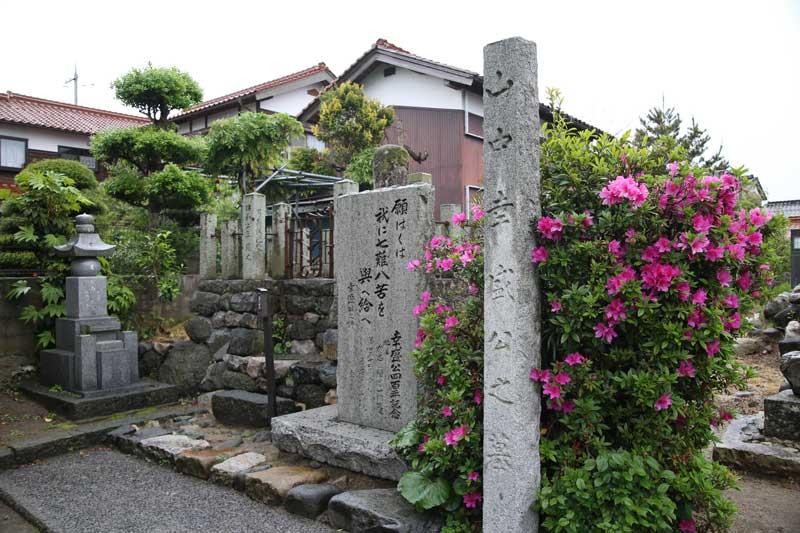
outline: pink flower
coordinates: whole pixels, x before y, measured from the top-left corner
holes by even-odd
[[[478,481],[480,476],[479,477],[479,473],[476,471],[472,471],[468,474],[467,479],[470,481]]]
[[[437,259],[437,266],[441,271],[447,271],[451,270],[454,265],[454,260],[448,257],[443,259]]]
[[[713,226],[713,215],[704,215],[699,213],[692,216],[692,224],[695,232],[700,233],[707,233]]]
[[[474,204],[470,206],[473,220],[478,221],[482,219],[485,215],[485,211],[483,210],[481,205],[477,204]]]
[[[578,365],[584,363],[587,359],[583,355],[578,352],[568,354],[565,358],[564,362],[565,361],[567,365],[572,366]]]
[[[726,270],[722,269],[717,272],[716,277],[719,283],[724,287],[729,287],[731,283],[732,279],[731,274]]]
[[[475,404],[480,405],[482,402],[483,397],[480,389],[475,389],[473,395],[473,400]]]
[[[703,253],[707,248],[710,244],[709,240],[705,235],[701,234],[693,239],[690,244],[690,247],[692,255]]]
[[[656,401],[653,407],[658,411],[664,410],[669,408],[672,404],[671,394],[665,393],[660,396]]]
[[[637,182],[633,177],[617,176],[614,180],[610,182],[600,191],[599,196],[602,200],[604,205],[614,205],[622,203],[626,199],[630,201],[634,208],[640,207],[646,200],[648,196],[648,190],[646,184]]]
[[[589,227],[593,226],[594,222],[594,220],[592,214],[587,210],[583,212],[584,217],[581,221],[581,223],[584,229],[588,229]]]
[[[719,413],[720,419],[726,422],[731,421],[733,418],[733,414],[726,410],[721,410]]]
[[[449,316],[445,318],[444,331],[448,331],[453,328],[459,324],[459,321],[457,317],[453,316]]]
[[[705,254],[707,259],[710,261],[717,261],[723,258],[724,254],[725,248],[720,246],[709,246],[706,250]]]
[[[539,382],[547,383],[550,379],[550,374],[549,370],[541,370],[537,368],[532,368],[530,374],[530,379],[535,382]]]
[[[551,312],[556,313],[562,310],[562,305],[559,300],[554,300],[550,302],[550,306]]]
[[[594,328],[596,338],[604,339],[607,343],[611,343],[615,337],[619,336],[618,335],[612,326],[607,325],[601,322],[597,324]]]
[[[687,282],[681,282],[676,285],[676,289],[678,292],[679,300],[683,302],[688,301],[691,295],[691,288]]]
[[[678,368],[677,373],[680,377],[695,377],[696,371],[691,361],[687,360],[682,360],[679,364]]]
[[[560,385],[565,385],[571,382],[571,377],[566,373],[558,373],[553,378],[556,383]]]
[[[745,254],[745,248],[743,244],[731,244],[727,246],[728,253],[730,254],[731,258],[737,261],[743,261]]]
[[[628,228],[625,233],[626,238],[626,242],[630,243],[634,240],[637,233],[634,228]]]
[[[559,386],[551,383],[546,383],[543,388],[543,394],[550,397],[551,399],[555,399],[560,398],[561,394],[561,390]]]
[[[463,225],[464,222],[466,222],[467,218],[466,214],[462,212],[463,213],[457,213],[452,216],[451,220],[452,224],[457,225]]]
[[[575,403],[570,400],[566,400],[561,402],[561,411],[566,414],[568,414],[574,411],[575,407]]]
[[[698,308],[694,308],[694,309],[690,314],[687,319],[687,323],[691,328],[699,329],[707,323],[706,317],[702,310]]]
[[[679,166],[677,162],[673,161],[669,163],[668,162],[667,167],[670,176],[673,177],[677,175],[679,168]]]
[[[445,433],[444,437],[444,441],[446,445],[451,446],[456,446],[459,441],[463,439],[466,434],[468,430],[465,426],[459,426]]]
[[[464,506],[467,508],[476,508],[478,503],[482,500],[482,496],[480,492],[476,491],[476,492],[467,493],[463,495]]]
[[[684,520],[679,520],[678,525],[679,531],[683,533],[696,533],[696,525],[694,519],[682,519]]]
[[[670,240],[664,237],[660,237],[654,245],[656,249],[659,253],[666,253],[671,250],[672,244]]]
[[[720,340],[715,340],[706,343],[706,351],[709,358],[714,357],[720,350]]]
[[[757,228],[762,226],[768,222],[773,216],[771,212],[763,210],[759,208],[752,208],[749,213],[749,219],[751,224]]]
[[[541,263],[545,262],[548,258],[549,254],[547,249],[543,246],[539,246],[534,248],[531,255],[532,261],[537,263]]]
[[[441,411],[443,416],[446,417],[451,417],[453,414],[452,408],[449,406],[444,406]]]
[[[646,289],[655,289],[661,292],[666,292],[670,287],[673,280],[681,274],[681,270],[676,266],[669,264],[656,262],[644,265],[641,269],[642,273],[642,286]]]
[[[559,219],[548,217],[542,217],[537,224],[537,228],[542,235],[544,237],[551,240],[558,240],[562,236],[563,224]]]
[[[729,332],[737,330],[741,327],[741,316],[737,311],[725,322],[724,326],[725,330]]]
[[[446,382],[446,377],[443,375],[438,375],[436,379],[436,383],[439,385],[444,385]]]
[[[691,302],[696,305],[704,305],[707,299],[707,294],[705,290],[701,288],[699,288],[692,297]]]
[[[417,332],[415,341],[414,346],[416,348],[420,348],[422,345],[426,337],[424,330],[420,328]]]
[[[607,305],[605,309],[605,316],[608,321],[612,322],[617,323],[626,319],[626,307],[621,299],[617,298]]]
[[[424,435],[423,438],[423,442],[418,445],[417,449],[419,453],[424,453],[425,451],[425,445],[430,439],[428,435]]]
[[[419,267],[421,263],[419,259],[415,259],[413,260],[408,262],[406,266],[407,270],[409,271],[413,271],[418,267]]]
[[[722,301],[725,306],[730,308],[735,309],[739,307],[739,298],[734,292],[725,296]]]
[[[611,240],[608,245],[608,252],[615,256],[618,259],[624,254],[621,247],[621,243],[617,240]]]
[[[469,294],[474,296],[478,294],[479,292],[479,288],[476,284],[472,283],[470,283],[468,290]]]
[[[421,303],[414,307],[412,312],[414,316],[418,316],[422,314],[427,308],[427,304]]]
[[[420,300],[423,304],[427,305],[430,302],[432,295],[429,291],[423,291],[420,296]]]
[[[740,275],[736,282],[737,286],[744,291],[746,291],[750,288],[752,284],[752,280],[749,272],[746,271]]]

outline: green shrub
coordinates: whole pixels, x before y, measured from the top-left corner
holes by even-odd
[[[95,189],[98,185],[96,177],[93,171],[81,163],[77,161],[65,159],[44,159],[32,163],[26,166],[19,174],[36,173],[40,173],[48,171],[59,173],[73,180],[74,186],[80,190],[85,190]]]
[[[38,261],[37,255],[33,252],[27,251],[0,251],[0,268],[8,269],[33,270],[37,269]]]

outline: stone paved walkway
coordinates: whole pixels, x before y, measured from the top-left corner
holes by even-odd
[[[12,500],[24,509],[49,531],[70,533],[87,532],[124,533],[144,531],[152,533],[206,532],[329,533],[334,530],[320,524],[253,501],[241,493],[174,472],[165,468],[114,451],[99,449],[73,453],[49,459],[40,463],[0,473],[0,491],[2,498]]]

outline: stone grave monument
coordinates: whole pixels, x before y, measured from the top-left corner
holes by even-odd
[[[780,369],[788,383],[777,394],[764,398],[764,411],[759,414],[735,418],[726,429],[719,444],[714,447],[714,458],[721,462],[732,464],[744,468],[751,468],[760,473],[769,473],[789,476],[800,481],[800,323],[792,321],[787,325],[785,338],[779,342],[781,357]]]
[[[433,232],[433,187],[428,183],[417,183],[337,196],[334,201],[336,217],[334,246],[338,307],[338,404],[274,418],[272,424],[272,440],[279,448],[337,466],[388,479],[398,479],[405,469],[403,462],[388,445],[396,432],[416,416],[417,384],[410,357],[419,324],[412,311],[425,287],[425,277],[421,272],[407,270],[408,261],[422,256],[425,244]]]
[[[95,231],[94,218],[86,213],[76,216],[76,235],[65,244],[55,247],[57,254],[71,258],[71,275],[66,278],[66,316],[56,320],[56,348],[40,351],[40,370],[41,384],[28,384],[24,388],[38,399],[69,418],[82,418],[174,400],[177,393],[173,386],[139,379],[137,334],[132,331],[123,331],[119,320],[107,313],[107,278],[100,275],[100,264],[97,258],[112,255],[115,246],[104,243]]]

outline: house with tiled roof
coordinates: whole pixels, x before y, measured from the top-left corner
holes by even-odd
[[[13,93],[9,91],[0,95],[0,188],[14,188],[14,176],[29,163],[40,159],[61,158],[78,160],[98,172],[98,166],[89,151],[89,138],[95,133],[108,129],[143,125],[149,122],[147,118]]]
[[[473,194],[481,189],[483,178],[483,76],[475,72],[421,57],[384,39],[379,39],[339,76],[335,83],[351,81],[361,84],[366,95],[395,110],[395,123],[387,132],[384,142],[404,145],[419,155],[420,161],[412,161],[412,170],[430,173],[436,190],[436,214],[443,203],[467,206]],[[317,123],[321,101],[316,97],[297,117],[308,126]],[[600,130],[576,118],[567,116],[572,125],[578,129]],[[539,110],[542,121],[552,121],[552,110],[542,103]]]
[[[791,257],[791,282],[792,286],[800,285],[800,199],[796,200],[774,201],[767,202],[767,208],[775,214],[783,214],[789,221],[789,230]]]
[[[176,124],[180,133],[188,135],[201,135],[206,133],[213,122],[220,119],[234,116],[244,111],[257,111],[271,113],[281,112],[296,116],[334,80],[335,76],[324,62],[314,66],[222,96],[205,101],[186,109],[170,119]]]

